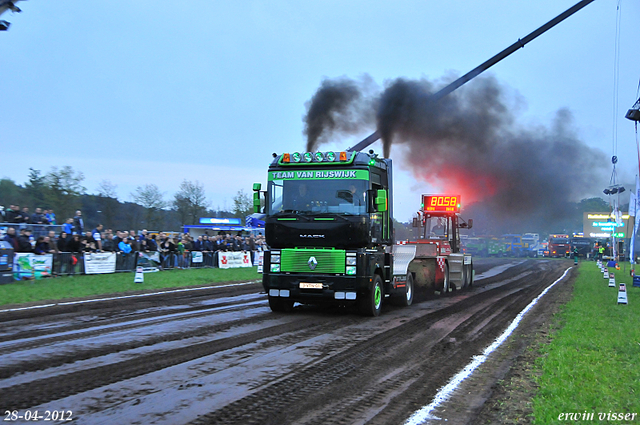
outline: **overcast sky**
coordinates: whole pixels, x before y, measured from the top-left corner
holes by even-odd
[[[304,151],[303,116],[308,102],[324,78],[371,76],[379,86],[396,77],[437,79],[452,74],[465,73],[575,4],[577,0],[516,0],[278,1],[131,1],[127,2],[30,0],[17,2],[23,13],[4,13],[1,18],[11,22],[10,30],[0,33],[0,143],[4,156],[0,174],[24,185],[30,167],[47,172],[51,167],[68,165],[84,173],[87,193],[96,193],[101,180],[115,183],[120,200],[129,202],[136,186],[155,182],[170,200],[183,179],[202,182],[213,207],[231,208],[233,196],[241,189],[250,194],[252,182],[266,182],[266,171],[273,152]],[[524,125],[548,125],[561,107],[571,110],[580,137],[587,145],[601,149],[610,159],[616,140],[620,180],[632,182],[639,167],[633,123],[623,117],[638,97],[640,73],[640,2],[628,0],[597,0],[488,71],[520,101],[517,118]],[[395,161],[395,218],[406,222],[419,205],[421,193],[445,190],[414,180],[390,151]],[[338,140],[325,148],[346,149],[376,129],[372,128],[350,139]],[[616,18],[620,17],[619,65],[615,62]]]

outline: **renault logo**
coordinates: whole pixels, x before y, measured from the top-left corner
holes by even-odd
[[[308,262],[309,268],[314,271],[318,263],[316,259],[313,256],[309,258]]]

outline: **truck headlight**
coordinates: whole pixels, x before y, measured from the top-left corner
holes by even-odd
[[[271,264],[270,271],[273,272],[280,272],[280,264]]]
[[[280,263],[280,255],[271,255],[271,263]]]
[[[355,275],[356,273],[356,266],[347,266],[346,269],[346,274],[349,275]]]
[[[346,265],[349,266],[355,266],[356,264],[356,258],[355,256],[353,257],[346,257]]]

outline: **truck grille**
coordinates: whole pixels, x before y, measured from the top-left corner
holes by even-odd
[[[332,274],[345,273],[345,250],[325,249],[281,249],[281,272]],[[315,260],[315,266],[313,266],[314,261],[309,260],[313,257]],[[310,261],[313,265],[310,267]]]

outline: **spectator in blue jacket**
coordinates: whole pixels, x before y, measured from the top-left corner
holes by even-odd
[[[129,242],[128,238],[125,238],[119,242],[118,246],[119,250],[125,254],[129,254],[132,250],[130,244],[129,246]]]
[[[45,216],[48,221],[49,224],[52,225],[56,225],[56,217],[54,211],[51,209],[47,210],[45,210]]]
[[[72,235],[73,233],[73,218],[68,218],[63,226],[63,230],[68,236],[68,237]]]

